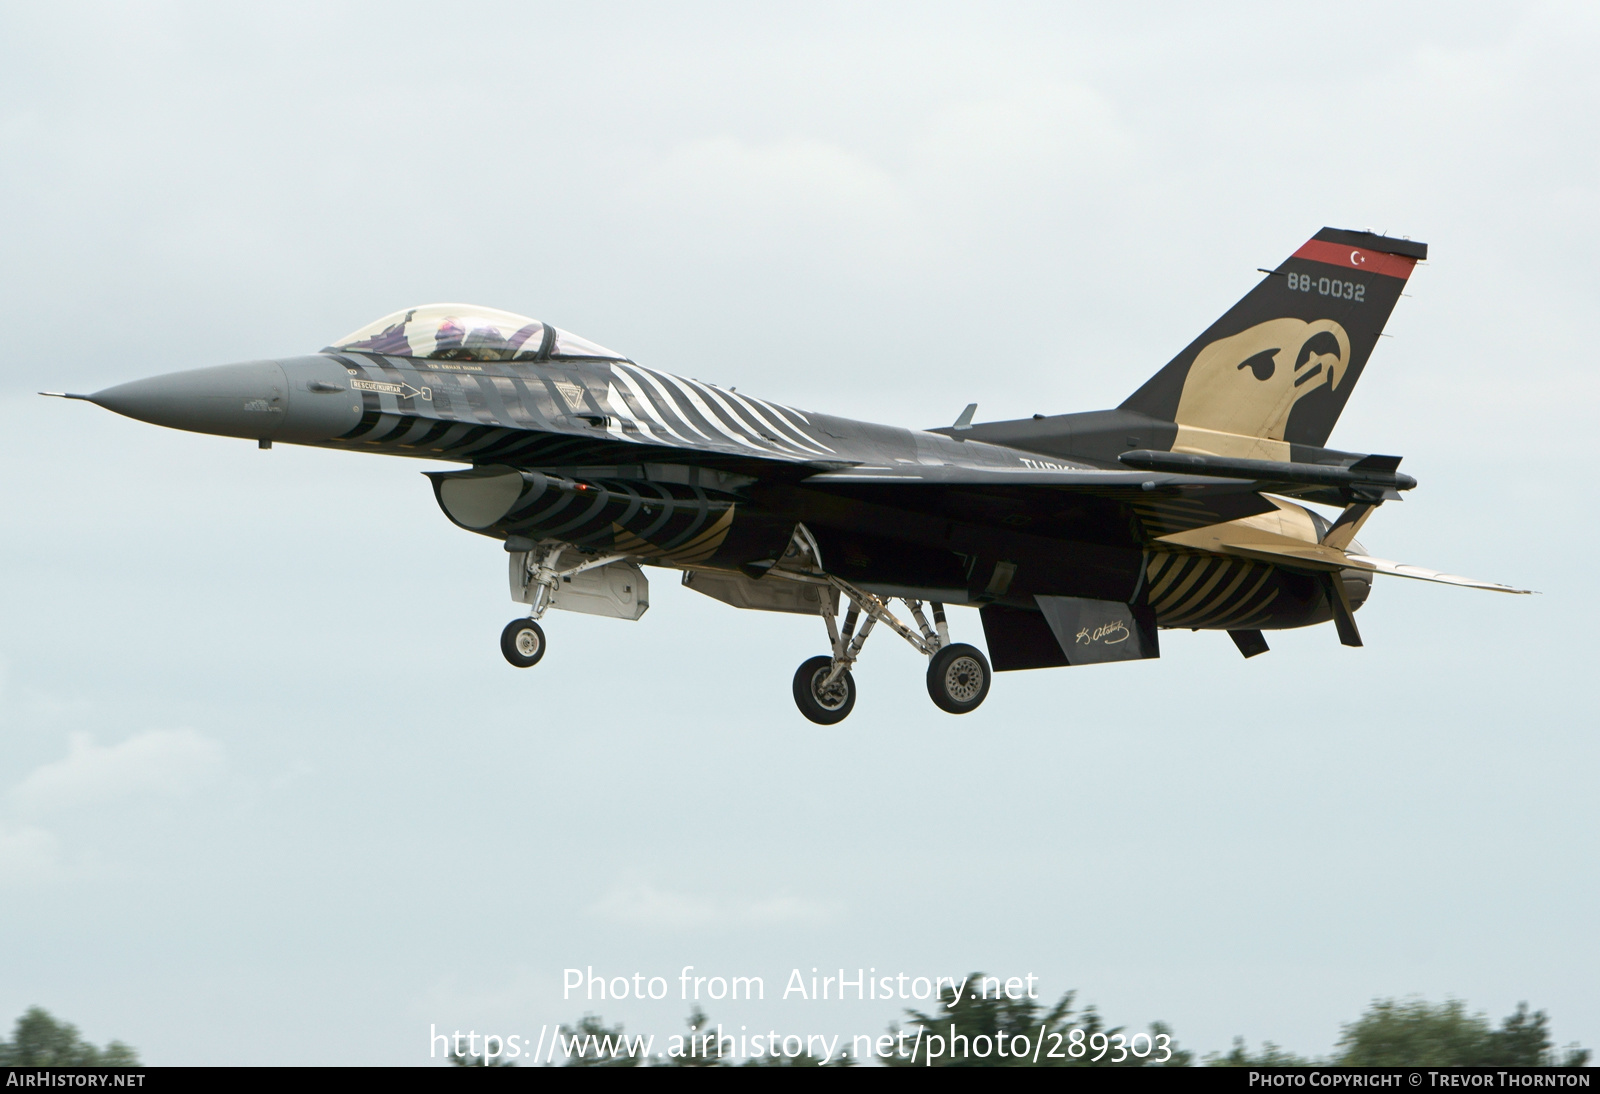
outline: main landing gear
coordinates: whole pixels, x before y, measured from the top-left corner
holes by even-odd
[[[833,672],[833,658],[825,655],[811,658],[802,663],[795,675],[793,683],[793,694],[797,705],[803,715],[814,723],[825,725],[837,724],[849,715],[855,703],[856,689],[852,675],[848,669],[838,673]]]
[[[929,696],[940,709],[953,714],[964,714],[976,709],[987,696],[991,680],[991,670],[983,653],[971,645],[956,643],[941,648],[931,656],[926,679]],[[832,725],[843,721],[851,712],[856,700],[856,687],[850,669],[834,674],[834,658],[824,655],[811,658],[801,664],[794,677],[793,692],[797,707],[806,718],[819,725]]]
[[[974,711],[988,694],[992,673],[985,655],[972,645],[950,642],[943,604],[930,602],[934,622],[931,626],[918,599],[903,600],[917,624],[915,630],[900,620],[888,609],[888,601],[813,566],[809,573],[774,566],[765,579],[780,578],[832,587],[820,600],[833,654],[810,658],[797,669],[792,686],[796,705],[806,718],[819,725],[836,725],[849,715],[856,700],[856,687],[850,671],[873,627],[880,621],[930,658],[927,676],[928,693],[938,708],[957,715]],[[841,632],[837,624],[834,589],[850,602]],[[801,557],[816,551],[807,534],[799,544]]]
[[[989,691],[992,673],[984,653],[972,645],[951,642],[943,603],[927,602],[933,616],[931,624],[920,599],[901,597],[915,624],[906,624],[888,609],[892,598],[872,594],[824,570],[816,541],[805,526],[799,524],[783,559],[770,563],[763,580],[800,582],[817,586],[831,653],[807,659],[795,673],[792,689],[797,707],[806,718],[819,725],[835,725],[850,715],[856,700],[856,687],[851,671],[869,635],[880,622],[929,658],[926,679],[929,696],[938,708],[953,714],[969,713],[981,705]],[[511,665],[525,669],[540,663],[548,644],[539,621],[559,597],[561,608],[636,620],[649,604],[643,574],[626,556],[594,554],[568,544],[548,542],[517,547],[511,554],[512,598],[529,605],[529,616],[511,621],[501,633],[501,651]],[[602,573],[573,581],[580,576],[607,566],[617,566],[604,581],[590,588]],[[849,603],[842,629],[836,614],[840,595]]]

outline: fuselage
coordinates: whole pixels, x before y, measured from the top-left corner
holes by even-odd
[[[468,361],[329,350],[320,354],[195,370],[121,385],[92,397],[107,408],[157,424],[222,435],[388,454],[473,467],[430,474],[442,509],[461,527],[511,542],[556,539],[596,551],[623,551],[647,564],[754,572],[783,552],[798,521],[813,530],[830,570],[870,591],[955,603],[1033,608],[1036,595],[1148,603],[1160,625],[1215,629],[1277,629],[1325,622],[1332,613],[1315,577],[1260,561],[1163,544],[1159,536],[1184,502],[1162,497],[1128,501],[1126,486],[1142,476],[1086,459],[964,438],[960,432],[915,430],[807,412],[618,359]],[[1107,490],[1062,492],[1057,505],[1011,504],[1004,495],[940,482],[965,468],[1026,474],[1066,470],[1104,478]],[[1321,519],[1296,504],[1277,502],[1275,527],[1315,543]],[[1124,445],[1161,423],[1113,420],[1104,413],[1079,416]],[[1358,606],[1371,579],[1346,572],[1346,589]]]
[[[736,608],[818,617],[827,631],[828,653],[802,662],[791,684],[796,707],[815,725],[837,725],[855,705],[853,668],[873,627],[888,629],[926,657],[928,696],[945,713],[971,713],[985,700],[992,673],[1160,658],[1159,629],[1223,630],[1247,660],[1269,651],[1263,632],[1332,621],[1341,646],[1363,645],[1354,613],[1369,596],[1373,573],[1511,593],[1528,591],[1370,556],[1355,538],[1378,508],[1418,485],[1395,456],[1324,448],[1413,267],[1428,251],[1413,241],[1325,227],[1114,409],[975,424],[973,403],[948,427],[918,430],[808,412],[687,377],[658,372],[594,342],[530,316],[463,303],[428,303],[387,314],[313,354],[162,375],[77,397],[155,424],[212,434],[424,459],[438,506],[454,524],[504,545],[511,600],[527,610],[500,633],[501,654],[518,669],[538,665],[548,648],[540,621],[550,608],[637,621],[649,607],[648,565],[681,571],[684,586]],[[988,652],[954,638],[947,605],[976,607]],[[1332,523],[1299,502],[1333,506]]]

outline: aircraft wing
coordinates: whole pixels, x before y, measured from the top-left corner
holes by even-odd
[[[1044,537],[1082,535],[1086,522],[1118,521],[1115,509],[1131,510],[1152,537],[1276,511],[1277,505],[1260,495],[1256,482],[1197,475],[1078,467],[1027,467],[906,463],[891,465],[866,465],[821,471],[802,480],[800,486],[825,489],[891,507],[986,523],[997,522]]]
[[[1274,533],[1244,522],[1242,518],[1275,511],[1277,507],[1259,493],[1264,484],[1258,481],[1165,473],[1109,471],[1087,468],[1057,469],[904,464],[893,466],[863,466],[811,475],[803,485],[876,488],[891,502],[915,507],[919,487],[932,487],[935,494],[990,495],[1026,510],[1030,494],[1048,508],[1047,497],[1064,493],[1120,501],[1131,506],[1148,529],[1162,542],[1313,570],[1332,571],[1350,569],[1501,592],[1527,594],[1528,590],[1359,554]]]
[[[1069,489],[1101,489],[1135,491],[1180,487],[1204,492],[1235,493],[1252,489],[1253,483],[1248,480],[1177,474],[1083,468],[982,467],[962,465],[905,463],[897,465],[861,465],[814,474],[803,480],[806,485],[932,485],[972,487],[1041,486]]]

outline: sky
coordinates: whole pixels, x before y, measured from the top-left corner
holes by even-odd
[[[12,310],[0,370],[0,1026],[36,1004],[157,1064],[432,1064],[430,1030],[527,1036],[590,1012],[665,1040],[689,1014],[679,976],[762,976],[765,1000],[702,1002],[713,1023],[798,1034],[880,1033],[916,1001],[780,998],[792,972],[1033,976],[1045,1001],[1070,990],[1120,1026],[1166,1021],[1184,1049],[1224,1052],[1236,1035],[1320,1056],[1375,997],[1457,998],[1499,1020],[1523,1000],[1550,1013],[1555,1040],[1600,1048],[1600,901],[1592,545],[1593,325],[1600,245],[1600,13],[1583,4],[337,4],[65,4],[0,3],[0,293]],[[917,428],[944,425],[974,401],[981,421],[1115,406],[1322,225],[1403,234],[1431,245],[1329,443],[1345,450],[1401,454],[1421,486],[1368,522],[1361,539],[1377,555],[1540,591],[1523,598],[1381,577],[1359,619],[1366,646],[1341,648],[1330,626],[1269,634],[1270,654],[1245,661],[1221,633],[1167,632],[1159,661],[1001,674],[980,711],[952,718],[928,703],[920,657],[887,634],[866,646],[853,716],[827,729],[802,719],[789,696],[793,667],[824,648],[819,623],[727,608],[652,570],[651,609],[638,624],[552,612],[543,663],[513,670],[496,649],[511,604],[499,544],[450,525],[413,462],[172,432],[34,392],[89,391],[161,372],[313,351],[384,314],[428,301],[468,301],[542,318],[651,365],[817,411]],[[665,1000],[563,997],[567,969],[664,978]],[[955,638],[982,643],[976,612],[952,608]]]

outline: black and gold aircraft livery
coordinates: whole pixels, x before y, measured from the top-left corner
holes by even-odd
[[[1375,508],[1415,485],[1394,456],[1357,454],[1324,447],[1425,244],[1363,232],[1322,229],[1116,409],[978,424],[969,405],[952,426],[922,431],[810,413],[701,381],[665,374],[536,319],[457,303],[417,307],[383,318],[313,355],[204,368],[132,382],[79,398],[150,423],[218,435],[414,457],[460,467],[428,471],[440,509],[460,527],[501,541],[509,555],[511,597],[529,608],[502,633],[502,652],[513,665],[533,666],[546,649],[539,621],[551,607],[636,621],[649,606],[645,565],[680,570],[683,585],[735,607],[821,616],[831,650],[800,665],[792,689],[803,715],[825,725],[845,719],[856,699],[852,668],[874,627],[888,627],[927,656],[931,699],[952,714],[976,709],[998,671],[1157,658],[1161,628],[1225,631],[1246,658],[1268,650],[1262,632],[1332,621],[1342,644],[1361,645],[1354,616],[1378,573],[1508,592],[1522,591],[1370,557],[1354,538]],[[988,652],[951,640],[946,606],[978,607]],[[1300,503],[1336,507],[1332,521]]]

